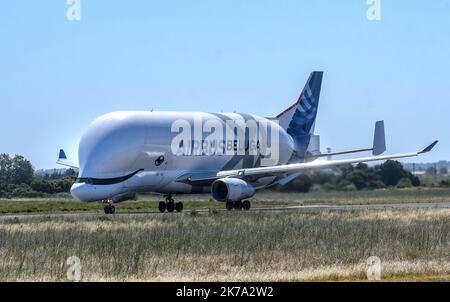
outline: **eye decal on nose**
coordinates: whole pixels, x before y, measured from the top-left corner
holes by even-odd
[[[155,166],[160,166],[164,161],[164,156],[159,156],[155,161]]]

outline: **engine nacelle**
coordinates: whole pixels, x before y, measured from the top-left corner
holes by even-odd
[[[213,198],[218,201],[222,202],[231,201],[239,201],[251,197],[255,194],[255,190],[253,186],[241,179],[235,178],[223,178],[217,180],[213,182],[211,189],[211,193]]]

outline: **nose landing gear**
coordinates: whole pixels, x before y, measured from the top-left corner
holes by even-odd
[[[166,195],[166,201],[161,201],[158,206],[158,208],[161,213],[165,212],[167,209],[167,212],[172,212],[176,211],[177,212],[181,212],[183,209],[183,203],[181,202],[175,202],[171,195]]]
[[[104,201],[107,203],[104,208],[104,213],[107,214],[114,214],[115,212],[115,208],[113,204],[112,205],[112,201],[108,200],[109,201]]]

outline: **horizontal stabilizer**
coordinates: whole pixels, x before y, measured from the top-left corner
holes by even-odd
[[[55,162],[60,165],[65,166],[72,168],[78,169],[78,166],[75,164],[69,161],[68,160],[66,155],[63,149],[60,149],[59,152],[58,160]]]
[[[313,155],[307,157],[307,161],[308,161],[323,157],[329,157],[338,155],[342,155],[356,153],[371,151],[373,155],[380,155],[386,151],[385,134],[384,125],[384,121],[377,121],[375,125],[373,143],[373,147],[371,148],[358,149],[342,151],[325,153]]]

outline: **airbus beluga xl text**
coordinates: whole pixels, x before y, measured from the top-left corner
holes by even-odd
[[[248,114],[231,113],[126,111],[109,113],[98,118],[92,123],[82,137],[79,147],[79,165],[70,164],[62,149],[57,163],[79,168],[79,176],[71,189],[71,194],[77,199],[85,202],[102,201],[106,202],[105,213],[115,213],[113,204],[133,198],[138,192],[152,192],[164,194],[166,200],[159,203],[159,211],[164,212],[182,211],[183,203],[173,201],[172,195],[210,192],[214,199],[225,204],[227,209],[249,209],[251,205],[249,200],[257,190],[276,184],[285,185],[307,170],[327,168],[339,165],[411,157],[430,151],[436,145],[436,141],[420,152],[389,155],[381,155],[385,150],[384,124],[382,120],[375,124],[374,142],[371,148],[322,154],[319,145],[319,137],[313,133],[319,101],[323,72],[312,72],[297,102],[272,119]],[[372,156],[359,158],[332,160],[317,160],[324,157],[372,150]]]

